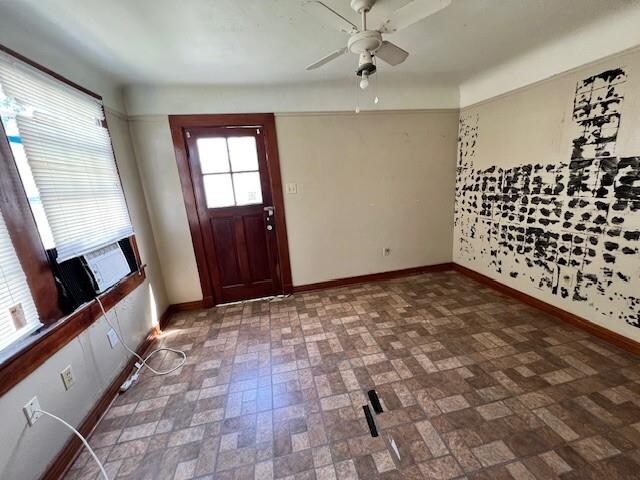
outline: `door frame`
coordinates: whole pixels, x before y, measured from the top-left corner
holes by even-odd
[[[180,180],[203,296],[203,307],[208,308],[220,303],[220,299],[216,298],[215,291],[217,286],[210,270],[204,244],[204,237],[197,208],[185,134],[185,130],[196,127],[242,127],[253,126],[262,128],[264,132],[267,167],[275,214],[275,225],[282,294],[289,294],[293,292],[284,202],[274,113],[251,113],[249,114],[215,114],[169,115],[169,122]]]

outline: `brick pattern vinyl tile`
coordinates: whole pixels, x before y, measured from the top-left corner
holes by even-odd
[[[168,376],[155,376],[145,370],[136,385],[117,398],[89,440],[112,478],[138,480],[216,480],[495,479],[559,479],[638,478],[640,467],[640,359],[544,313],[502,295],[455,272],[441,272],[387,281],[298,294],[284,299],[258,301],[176,314],[159,343],[187,351],[186,365]],[[374,416],[380,435],[372,439],[361,407],[368,402],[367,391],[376,388],[385,412]],[[67,480],[100,479],[98,469],[85,450],[66,475]],[[169,368],[177,359],[168,353],[153,361],[156,368]]]

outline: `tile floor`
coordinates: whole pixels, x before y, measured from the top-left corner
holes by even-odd
[[[156,377],[146,374],[129,392],[118,397],[90,440],[113,478],[140,479],[294,480],[411,479],[541,479],[640,478],[640,359],[452,271],[296,295],[281,301],[263,301],[177,315],[166,335],[166,344],[188,350],[188,364],[171,376]],[[374,416],[381,436],[371,438],[362,410],[368,389],[376,388],[386,412]],[[65,478],[70,479],[100,478],[85,451]]]

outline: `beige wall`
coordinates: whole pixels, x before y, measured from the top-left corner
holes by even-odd
[[[297,184],[299,193],[285,195],[285,206],[294,286],[339,278],[451,261],[455,151],[458,113],[455,109],[447,111],[305,114],[277,115],[276,122],[283,182]],[[146,194],[170,303],[194,301],[202,297],[167,117],[158,115],[131,118],[131,132]],[[382,257],[382,247],[391,247],[391,256]]]
[[[62,417],[74,426],[78,426],[93,407],[116,376],[125,367],[128,357],[120,344],[111,350],[106,334],[109,328],[104,318],[99,320],[55,354],[24,380],[0,398],[0,424],[2,428],[2,439],[0,451],[0,478],[10,480],[27,480],[39,478],[51,461],[64,446],[71,434],[67,429],[44,416],[32,427],[28,426],[21,408],[36,394],[42,408]],[[168,304],[140,182],[131,147],[126,120],[118,115],[108,114],[108,120],[123,186],[143,262],[148,264],[148,279],[108,313],[113,324],[116,312],[126,341],[132,348],[137,347],[152,327],[156,315],[163,312]],[[66,392],[59,374],[68,365],[72,366],[76,384]]]
[[[568,193],[567,184],[571,169],[572,140],[578,137],[581,130],[573,115],[576,86],[578,82],[609,69],[621,67],[626,71],[626,80],[614,88],[624,95],[620,112],[621,121],[617,139],[611,146],[615,157],[640,156],[640,52],[636,50],[579,69],[514,93],[504,95],[463,110],[461,114],[461,140],[456,195],[456,211],[454,241],[454,260],[522,291],[636,340],[640,340],[640,328],[630,325],[626,320],[639,321],[640,303],[633,303],[640,295],[640,242],[624,240],[625,232],[640,231],[640,209],[633,212],[629,203],[621,211],[614,211],[612,206],[618,201],[612,188],[603,198],[595,198],[591,190],[579,195],[586,202],[581,211],[572,202],[578,195]],[[563,179],[546,182],[564,184],[564,190],[544,198],[556,200],[564,218],[566,211],[574,215],[572,222],[566,226],[563,220],[553,225],[541,225],[537,220],[527,221],[540,212],[533,214],[528,211],[525,219],[512,221],[497,214],[495,201],[488,199],[485,205],[493,206],[494,210],[482,209],[482,192],[472,191],[474,185],[481,185],[489,167],[505,169],[536,164],[554,166]],[[510,253],[500,245],[510,226],[527,228],[542,227],[542,231],[560,234],[556,247],[539,245],[547,255],[553,253],[556,259],[545,263],[549,268],[547,272],[534,263],[541,258],[523,246],[517,247],[519,240],[515,237],[505,242],[517,249]],[[565,267],[557,259],[569,260],[569,255],[560,251],[563,234],[571,234],[574,239],[582,237],[594,255],[578,265]],[[597,201],[608,206],[607,222],[599,234],[593,221],[580,219],[585,212],[592,220],[597,214]],[[518,209],[531,207],[532,196],[520,192],[516,193],[517,201],[510,203]],[[616,242],[620,247],[613,251],[615,262],[605,262],[606,241]],[[635,187],[640,181],[629,167],[626,174],[636,176]],[[524,233],[528,241],[540,237]],[[596,284],[584,276],[588,275],[598,279]],[[591,162],[597,173],[599,160]],[[614,215],[624,220],[622,224],[613,219]],[[589,176],[597,186],[596,174]],[[615,103],[608,112],[616,112]],[[628,254],[623,253],[623,247],[630,249]],[[629,277],[625,282],[620,275]],[[622,233],[616,236],[618,227]],[[512,230],[514,236],[520,232]]]
[[[276,122],[283,183],[297,183],[298,194],[285,194],[285,206],[294,286],[334,279],[451,261],[453,198],[457,111],[406,112],[278,115]],[[391,255],[386,257],[381,254],[384,247],[391,247]]]
[[[168,112],[175,114],[202,114],[270,112],[328,112],[352,110],[355,106],[355,94],[350,82],[325,80],[312,83],[303,83],[268,85],[129,85],[124,88],[124,97],[128,114],[134,116],[162,114]],[[458,86],[453,84],[443,85],[427,83],[407,78],[403,80],[389,78],[385,76],[376,87],[376,93],[382,101],[378,104],[374,104],[374,95],[371,90],[359,96],[359,105],[362,110],[380,110],[457,109],[459,105]]]
[[[107,111],[107,120],[117,161],[118,168],[126,198],[128,208],[135,231],[139,250],[143,263],[147,264],[146,273],[153,290],[159,316],[170,306],[161,270],[162,263],[159,259],[140,176],[136,162],[127,119],[118,113]]]
[[[202,300],[202,295],[192,242],[188,224],[167,116],[135,117],[130,119],[130,131],[146,198],[154,236],[160,257],[163,276],[170,304]]]

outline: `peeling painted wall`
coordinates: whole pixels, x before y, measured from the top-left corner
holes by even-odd
[[[633,156],[617,152],[621,129],[640,129],[636,121],[637,98],[625,110],[628,95],[638,97],[639,69],[622,65],[591,67],[518,93],[467,109],[461,113],[459,125],[454,244],[454,261],[486,274],[506,284],[631,337],[640,338],[640,183],[640,147]],[[560,146],[549,130],[547,137],[538,138],[535,155],[519,149],[510,137],[512,117],[537,119],[529,122],[515,121],[518,136],[527,135],[522,129],[557,129],[564,146]],[[510,147],[491,148],[495,141],[482,143],[484,128],[492,130],[493,140],[501,138],[494,131],[502,128],[502,138]],[[569,101],[546,108],[538,103],[545,102],[544,90],[554,90],[548,101],[557,103],[559,88]],[[502,112],[502,125],[496,125],[495,107]],[[621,62],[638,63],[636,58],[619,58]],[[537,111],[529,116],[527,108]],[[632,80],[634,89],[627,92]]]

